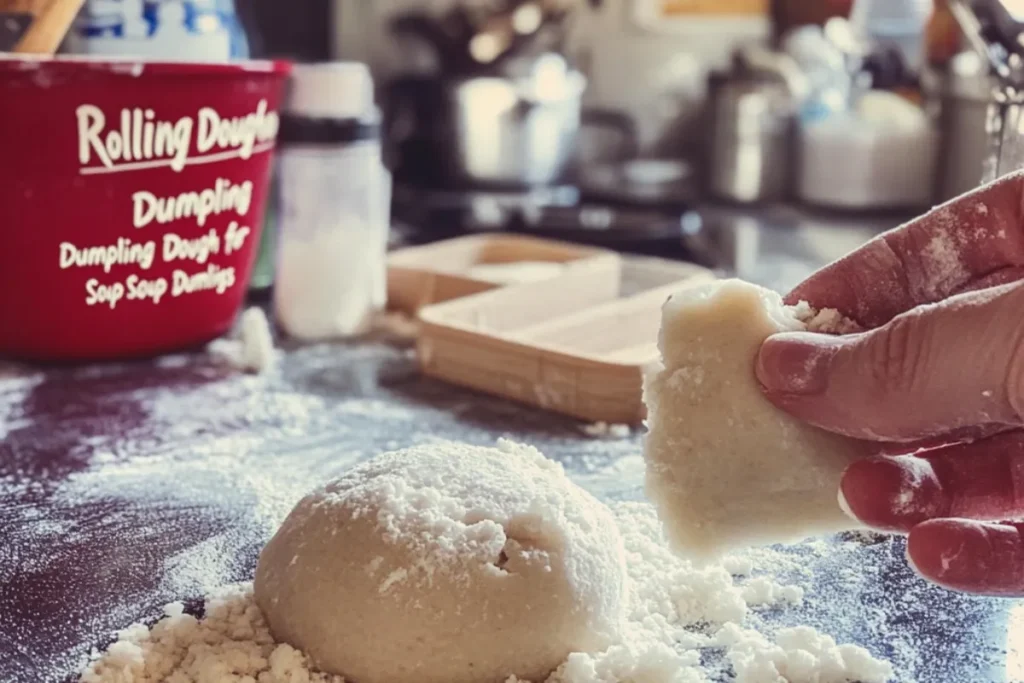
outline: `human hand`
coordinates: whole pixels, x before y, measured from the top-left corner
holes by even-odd
[[[874,240],[812,276],[787,297],[788,304],[804,300],[817,308],[834,308],[868,331],[843,337],[794,332],[776,335],[763,343],[756,370],[768,398],[789,413],[821,428],[878,443],[878,455],[848,467],[840,491],[851,514],[872,528],[908,533],[908,556],[915,569],[927,579],[953,589],[996,595],[1024,595],[1024,524],[991,522],[1024,519],[1024,326],[1024,174],[1015,174],[968,194]]]

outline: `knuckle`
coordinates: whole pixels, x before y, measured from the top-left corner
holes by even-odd
[[[1019,421],[1024,421],[1024,353],[1017,349],[1013,354],[1007,373],[1005,392],[1011,409]]]
[[[1010,504],[1011,510],[1006,511],[1009,513],[1018,514],[1024,511],[1024,458],[1021,457],[1022,453],[1021,443],[1016,444],[1016,452],[1006,459],[1007,465],[1009,470],[1008,474],[1008,478],[1010,490]]]
[[[1019,283],[1007,289],[994,300],[995,308],[992,314],[999,319],[998,327],[1005,340],[999,346],[1006,349],[1005,384],[1002,389],[1005,393],[1006,401],[1019,423],[1024,422],[1024,316],[1019,315],[1024,308],[1024,284]]]
[[[1018,329],[1014,335],[1006,375],[1006,385],[1004,389],[1008,403],[1019,423],[1024,422],[1024,325],[1018,325]]]
[[[931,345],[926,322],[919,315],[905,315],[894,319],[887,325],[876,333],[870,344],[870,367],[876,384],[887,393],[905,394],[913,392],[925,379]]]

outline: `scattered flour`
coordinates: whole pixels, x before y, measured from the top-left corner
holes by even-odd
[[[231,575],[235,558],[225,554],[224,549],[231,541],[222,534],[218,534],[186,550],[173,554],[164,561],[163,572],[166,584],[165,589],[177,594],[197,594],[216,595],[223,583],[223,577]]]
[[[743,628],[735,624],[727,624],[715,637],[715,643],[726,648],[728,658],[734,670],[736,683],[805,683],[848,682],[871,683],[891,680],[894,673],[889,663],[874,658],[863,648],[853,645],[837,645],[834,639],[809,627],[803,626],[781,630],[777,635],[774,643],[759,632]]]
[[[704,683],[711,680],[733,680],[739,683],[883,683],[893,679],[892,667],[856,645],[838,645],[832,638],[806,626],[781,630],[773,635],[749,627],[749,608],[798,602],[803,592],[798,586],[782,586],[764,577],[754,578],[744,586],[735,584],[732,574],[750,574],[764,551],[749,557],[729,557],[720,565],[694,566],[669,552],[652,506],[646,503],[617,503],[610,506],[624,541],[629,579],[628,612],[620,640],[599,654],[573,653],[549,678],[546,683]],[[118,640],[103,653],[93,652],[79,683],[342,683],[341,679],[312,671],[304,655],[285,644],[275,644],[253,599],[250,583],[215,590],[207,597],[205,618],[198,620],[183,613],[181,603],[168,604],[163,619],[150,629],[138,623],[116,634]]]
[[[24,383],[31,384],[40,382],[43,377],[42,373],[32,367],[4,360],[0,360],[0,380],[5,381],[5,387],[14,387],[16,382],[19,386]]]
[[[742,596],[749,607],[769,607],[784,603],[798,605],[802,603],[804,595],[804,589],[798,586],[782,586],[763,576],[752,579],[742,590]]]
[[[722,559],[722,566],[734,576],[742,577],[750,575],[753,570],[753,562],[750,558],[744,557],[729,556]]]
[[[969,272],[962,260],[961,249],[949,230],[938,230],[923,250],[922,254],[925,258],[927,265],[921,284],[923,291],[932,300],[946,296],[969,277]]]
[[[355,416],[362,416],[401,421],[414,420],[414,413],[409,409],[391,402],[374,399],[359,399],[347,401],[338,405],[336,411],[341,414]]]
[[[979,237],[977,233],[973,236],[969,235],[973,218],[962,214],[955,206],[947,204],[930,213],[930,239],[920,250],[918,259],[908,265],[906,276],[908,289],[916,301],[937,301],[948,296],[968,282],[971,276],[963,256],[964,244]]]
[[[191,365],[195,361],[191,355],[183,353],[162,356],[154,360],[154,365],[159,368],[168,369],[185,368]],[[229,340],[216,340],[207,347],[208,352],[213,352],[209,346],[218,345],[222,341],[230,344]]]
[[[119,632],[117,641],[102,655],[95,651],[80,678],[81,683],[341,683],[344,679],[311,671],[304,655],[288,645],[275,643],[253,598],[250,585],[224,587],[211,594],[205,601],[205,615],[201,620],[185,613],[181,602],[166,605],[162,619],[151,629],[142,624],[135,624]]]
[[[622,439],[629,438],[632,434],[632,430],[630,426],[626,424],[611,424],[601,421],[594,423],[585,425],[581,427],[582,432],[594,438],[607,438]]]
[[[39,385],[44,381],[44,375],[40,371],[0,360],[0,441],[4,440],[13,432],[30,425],[31,421],[23,414],[24,410],[19,401],[20,397]]]
[[[245,311],[240,318],[234,337],[215,340],[208,345],[207,349],[210,354],[221,359],[238,370],[260,374],[271,369],[275,365],[276,355],[270,325],[262,309],[254,307]]]

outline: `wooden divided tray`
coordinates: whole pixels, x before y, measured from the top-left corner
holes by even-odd
[[[643,421],[642,380],[645,369],[658,360],[657,340],[663,303],[672,292],[715,277],[709,270],[683,263],[640,257],[623,257],[617,270],[597,279],[591,269],[567,269],[557,280],[533,282],[488,291],[421,309],[417,348],[421,370],[428,376],[590,421],[635,425]]]
[[[575,278],[596,281],[613,280],[618,277],[619,256],[613,251],[530,237],[502,234],[498,235],[474,235],[398,250],[388,256],[388,309],[414,315],[422,307],[494,289],[514,283],[501,277],[501,269],[495,266],[533,265],[525,273],[527,279],[544,280],[549,284],[573,271]],[[513,281],[517,278],[513,269],[504,274]],[[552,271],[536,267],[550,264]]]

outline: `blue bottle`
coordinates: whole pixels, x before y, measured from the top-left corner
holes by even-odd
[[[233,0],[87,0],[67,42],[67,49],[73,53],[188,61],[226,61],[233,58],[246,58],[249,54],[248,43],[243,26],[238,18]]]

